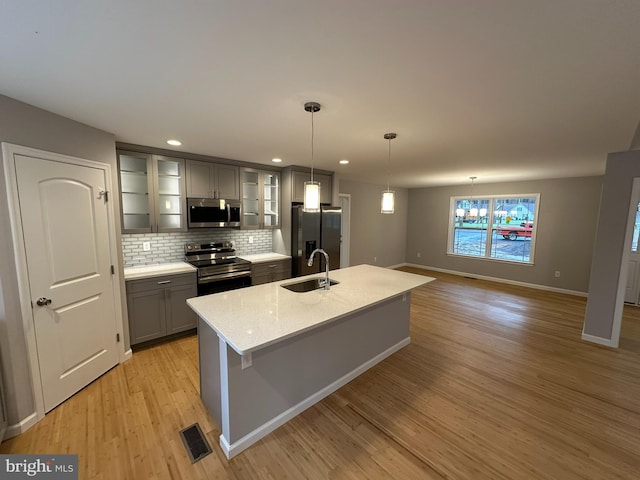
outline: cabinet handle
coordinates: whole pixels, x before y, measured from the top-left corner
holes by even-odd
[[[162,281],[156,283],[159,285],[167,284],[171,283],[171,280],[165,280],[167,281]]]

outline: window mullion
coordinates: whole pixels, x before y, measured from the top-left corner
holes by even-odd
[[[487,231],[485,249],[485,257],[491,257],[491,249],[493,242],[492,238],[493,234],[494,205],[494,198],[489,198],[488,212],[487,223]]]

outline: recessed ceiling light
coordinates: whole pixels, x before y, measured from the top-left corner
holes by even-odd
[[[282,159],[280,158],[274,158],[273,157],[272,162],[277,163],[281,163],[282,161]]]
[[[349,164],[349,160],[343,159],[344,160],[340,160],[339,163],[343,165],[345,165]]]
[[[183,143],[178,140],[172,139],[168,140],[167,139],[167,143],[170,145],[175,146],[181,146],[182,144]]]

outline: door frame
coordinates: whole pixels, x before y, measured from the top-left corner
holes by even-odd
[[[351,215],[351,194],[339,193],[339,203],[342,210],[341,246],[340,268],[345,268],[350,266],[350,237]]]
[[[117,192],[113,188],[113,179],[110,165],[94,161],[3,142],[2,148],[10,223],[18,285],[21,320],[27,352],[31,384],[36,412],[33,421],[23,425],[21,431],[12,433],[20,434],[45,416],[45,411],[40,368],[38,357],[33,310],[31,306],[31,298],[22,223],[18,192],[18,184],[14,159],[15,154],[79,166],[95,168],[103,171],[105,176],[105,189],[114,196]],[[107,201],[107,208],[110,258],[114,269],[112,285],[116,326],[120,339],[118,346],[118,358],[120,363],[131,357],[131,350],[125,352],[124,329],[122,310],[122,300],[119,280],[121,276],[116,238],[116,214],[113,201]]]
[[[640,201],[640,178],[635,177],[633,180],[629,217],[625,240],[625,252],[626,260],[622,261],[629,268],[629,258],[631,254],[631,249],[636,215]],[[626,287],[628,282],[626,282],[622,285],[625,292],[624,298],[627,305],[631,304],[637,306],[640,302],[640,270],[636,270],[634,281],[634,297],[633,302],[626,302]],[[626,237],[630,237],[628,243]],[[638,256],[640,253],[636,253]]]
[[[624,301],[629,259],[636,213],[637,207],[637,203],[634,204],[634,199],[637,199],[640,194],[640,177],[634,177],[632,182],[632,188],[627,219],[627,226],[625,235],[624,246],[618,281],[618,289],[614,308],[611,338],[608,343],[602,343],[618,349],[621,329],[623,311],[625,303]]]

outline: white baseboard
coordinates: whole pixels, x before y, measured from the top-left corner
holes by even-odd
[[[406,263],[402,263],[400,264],[394,265],[386,267],[386,268],[391,269],[396,269],[404,266],[408,266],[410,265]]]
[[[9,425],[4,435],[4,439],[12,438],[19,435],[23,433],[37,423],[38,419],[37,413],[33,411],[33,413],[26,417],[17,424]]]
[[[228,459],[232,458],[305,410],[337,390],[378,363],[410,343],[410,336],[401,341],[364,363],[337,380],[300,402],[246,435],[232,444],[221,434],[219,440],[220,446]]]
[[[583,340],[594,343],[596,344],[614,348],[618,348],[618,342],[611,339],[604,338],[582,333],[581,338]]]
[[[38,417],[37,412],[33,412],[18,423],[8,426],[3,439],[8,439],[19,435],[25,432],[34,425],[40,420]],[[132,357],[132,350],[130,349],[125,351],[121,363],[128,360]]]
[[[519,286],[558,293],[582,297],[586,298],[589,294],[587,292],[583,292],[559,288],[543,285],[517,281],[494,277],[487,276],[464,272],[456,271],[423,265],[409,263],[405,263],[394,267],[405,266],[434,271],[472,278]]]

